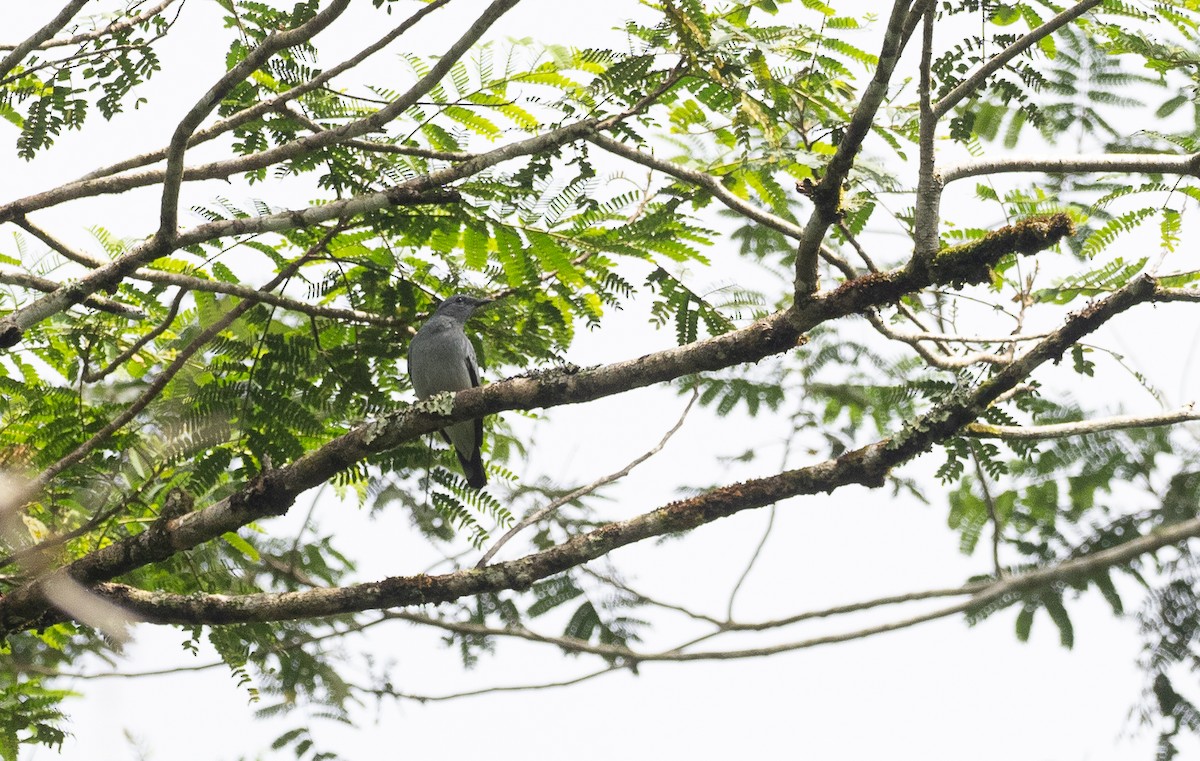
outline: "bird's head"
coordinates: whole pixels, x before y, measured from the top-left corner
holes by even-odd
[[[492,302],[492,300],[479,298],[464,294],[455,294],[442,301],[436,309],[435,316],[444,316],[453,318],[464,322],[469,319],[476,309]]]

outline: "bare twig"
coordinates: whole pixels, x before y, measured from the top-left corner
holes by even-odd
[[[427,695],[399,692],[389,686],[372,688],[356,686],[358,691],[378,697],[387,697],[425,702],[441,702],[496,693],[521,692],[571,686],[615,671],[624,670],[624,666],[611,666],[606,668],[571,679],[521,685],[496,686],[440,695]]]
[[[930,332],[907,332],[893,331],[889,334],[890,338],[903,341],[933,341],[949,343],[1000,343],[1004,344],[1026,342],[1040,340],[1048,336],[1050,332],[990,336],[986,335],[965,335]]]
[[[976,160],[948,167],[940,173],[945,184],[955,181],[975,176],[1025,172],[1052,174],[1112,173],[1175,174],[1200,177],[1200,154],[1181,155],[1165,154],[1112,154],[1069,156],[1028,156],[1002,157]]]
[[[991,548],[994,574],[998,580],[1005,574],[999,558],[999,550],[1002,538],[1002,530],[1000,520],[988,481],[988,476],[983,467],[980,454],[974,442],[971,442],[971,455],[978,480],[979,480],[984,503],[986,507],[992,528],[992,544]]]
[[[964,435],[980,438],[996,438],[1012,440],[1047,440],[1127,429],[1170,426],[1200,420],[1200,412],[1196,411],[1193,403],[1176,410],[1158,415],[1140,416],[1118,416],[1070,423],[1030,426],[1000,426],[983,423],[973,423],[964,429]]]
[[[30,673],[57,678],[70,679],[93,680],[114,678],[125,679],[138,679],[150,677],[169,676],[185,673],[203,671],[220,667],[226,665],[224,661],[219,660],[197,665],[169,667],[160,669],[130,672],[111,671],[93,672],[64,672],[57,669],[30,663],[13,663],[13,668],[19,672]]]

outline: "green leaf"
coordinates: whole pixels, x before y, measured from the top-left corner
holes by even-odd
[[[221,536],[224,541],[252,562],[260,562],[260,555],[257,549],[247,541],[234,532],[227,532]]]
[[[1015,628],[1015,632],[1019,641],[1024,642],[1028,642],[1036,608],[1036,606],[1025,604],[1020,610],[1016,619]]]
[[[1074,643],[1074,630],[1068,614],[1062,602],[1061,596],[1053,594],[1047,594],[1042,600],[1044,606],[1051,619],[1059,630],[1061,646],[1071,650]]]

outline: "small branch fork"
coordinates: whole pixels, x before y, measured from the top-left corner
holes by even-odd
[[[917,20],[934,5],[933,0],[918,0],[910,5],[910,0],[896,0],[884,31],[884,40],[874,76],[864,91],[834,155],[824,170],[824,175],[811,191],[812,211],[797,249],[795,295],[797,302],[807,299],[818,290],[818,256],[829,227],[836,223],[840,215],[843,188],[859,151],[870,130],[877,112],[884,102],[890,81]]]

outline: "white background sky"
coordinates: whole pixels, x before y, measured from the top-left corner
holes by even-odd
[[[1029,644],[1016,642],[1011,609],[970,630],[958,617],[867,640],[757,660],[723,663],[645,664],[639,677],[620,671],[570,688],[483,696],[445,703],[369,706],[358,713],[358,727],[312,724],[319,748],[340,750],[347,758],[496,759],[649,757],[847,759],[1108,760],[1153,758],[1153,734],[1129,737],[1128,712],[1142,687],[1135,622],[1115,620],[1095,593],[1069,606],[1077,631],[1074,650],[1060,648],[1057,630],[1039,613]],[[738,617],[753,619],[900,592],[960,584],[968,575],[987,571],[986,553],[964,559],[945,523],[946,501],[931,489],[932,505],[855,487],[827,497],[781,503],[774,532],[738,603]],[[74,684],[85,696],[68,704],[72,735],[60,757],[71,761],[228,759],[253,758],[295,720],[253,721],[245,692],[223,668],[192,674],[141,680],[104,679]],[[189,0],[171,45],[159,49],[166,67],[144,91],[150,106],[103,126],[95,115],[83,134],[65,135],[54,149],[28,165],[6,152],[1,159],[9,198],[46,188],[115,159],[165,144],[177,118],[220,73],[227,37],[219,28],[220,11],[212,0]],[[558,409],[529,432],[537,453],[529,475],[545,472],[582,482],[616,469],[653,444],[677,417],[684,401],[667,390],[645,390],[579,407]],[[768,514],[755,510],[699,529],[682,541],[620,549],[612,557],[642,591],[721,616],[733,582],[760,538]],[[771,423],[694,415],[665,451],[615,490],[612,517],[630,517],[671,500],[676,481],[734,480],[778,463]],[[479,687],[571,678],[601,665],[522,643],[504,643],[470,673],[433,633],[394,622],[372,630],[372,649],[395,662],[392,681],[403,690],[435,695]],[[336,525],[339,548],[359,561],[362,579],[417,572],[431,556],[402,514],[375,517],[326,498],[316,513],[324,528]],[[524,0],[489,37],[521,36],[574,45],[621,46],[623,38],[611,29],[640,8],[629,0],[592,3]],[[152,192],[135,192],[36,217],[78,246],[88,245],[87,225],[101,224],[124,236],[148,232],[158,206]],[[634,305],[595,333],[583,334],[567,358],[580,365],[614,361],[673,344],[673,331],[648,332],[644,313]],[[1189,401],[1188,357],[1155,348],[1145,321],[1122,321],[1105,338],[1179,401]],[[122,672],[207,662],[181,652],[181,632],[141,625]],[[476,0],[456,0],[393,50],[439,52],[484,4]],[[7,10],[5,41],[17,41],[49,16],[51,4],[28,3]],[[1152,412],[1152,401],[1124,379],[1106,380],[1081,391]],[[762,442],[763,463],[728,474],[712,469],[713,457]],[[330,64],[362,43],[343,22],[316,41]],[[850,629],[885,619],[868,616],[788,632],[786,640]],[[188,187],[187,204],[242,192],[221,182]],[[684,622],[668,622],[643,646],[650,651],[688,636]],[[310,503],[306,496],[287,518],[262,523],[264,531],[290,535]],[[1195,336],[1200,325],[1180,309],[1159,308],[1150,318],[1180,314],[1176,335]],[[373,71],[407,76],[408,68],[387,52],[374,58]],[[905,475],[928,477],[939,461],[935,455],[905,469]],[[25,761],[58,758],[52,750],[36,749],[23,754]],[[874,51],[878,28],[863,35],[861,46]],[[731,246],[718,243],[713,258],[732,257]],[[849,14],[884,6],[861,1]],[[801,451],[788,464],[804,464]]]

